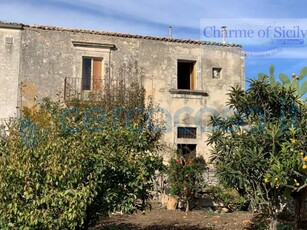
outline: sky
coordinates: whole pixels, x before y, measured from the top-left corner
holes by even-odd
[[[299,74],[300,70],[307,65],[307,40],[304,35],[305,29],[307,32],[307,1],[301,0],[260,0],[254,1],[240,0],[0,0],[0,21],[17,22],[31,25],[35,24],[74,28],[101,30],[164,37],[168,37],[168,28],[172,25],[174,38],[222,41],[221,37],[205,36],[204,28],[216,26],[218,30],[222,24],[227,26],[227,30],[239,28],[243,31],[252,30],[255,34],[270,27],[270,35],[268,32],[266,39],[255,37],[243,38],[237,34],[227,41],[242,44],[245,51],[252,56],[247,54],[245,65],[246,80],[256,78],[259,72],[268,73],[269,65],[274,64],[276,74],[283,73],[290,75],[294,73]],[[279,35],[283,42],[302,42],[298,45],[272,44],[274,35]],[[301,37],[294,37],[295,33],[290,30],[290,34],[281,33],[291,29],[302,31]],[[275,31],[276,26],[280,26],[281,30]]]

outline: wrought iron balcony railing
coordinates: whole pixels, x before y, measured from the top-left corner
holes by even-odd
[[[75,78],[71,78],[67,77],[66,79],[65,77],[64,88],[64,99],[67,103],[67,101],[72,101],[73,99],[84,100],[98,100],[112,91],[112,92],[117,93],[113,91],[125,91],[129,86],[125,84],[125,81],[117,80],[110,80],[106,81],[96,78],[96,80],[90,79]]]

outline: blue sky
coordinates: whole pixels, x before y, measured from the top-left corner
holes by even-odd
[[[229,0],[113,0],[8,0],[0,0],[0,20],[30,24],[51,25],[64,27],[103,30],[155,36],[168,36],[168,27],[173,26],[173,37],[178,38],[201,39],[201,33],[202,29],[201,20],[212,20],[214,18],[225,18],[227,26],[227,19],[245,20],[247,18],[252,18],[260,21],[264,18],[268,18],[285,21],[289,18],[293,20],[307,20],[306,7],[307,9],[307,1],[300,0],[259,0],[255,1]],[[270,64],[275,65],[276,73],[282,72],[289,75],[294,72],[297,73],[305,66],[307,66],[307,50],[306,57],[287,50],[283,49],[284,58],[246,58],[246,79],[255,78],[259,72],[263,72],[267,73]],[[249,49],[249,47],[243,45],[244,49]],[[296,50],[305,48],[299,46]]]

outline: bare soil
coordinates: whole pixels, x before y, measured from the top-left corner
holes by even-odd
[[[129,229],[138,230],[181,230],[185,229],[198,230],[235,230],[252,229],[253,223],[252,224],[253,214],[249,212],[239,212],[219,214],[215,214],[211,212],[201,211],[195,211],[185,212],[178,210],[171,211],[164,208],[156,208],[151,211],[142,212],[138,212],[132,215],[115,215],[99,220],[95,227],[89,229],[94,230],[99,230],[103,229],[112,230],[131,230]]]

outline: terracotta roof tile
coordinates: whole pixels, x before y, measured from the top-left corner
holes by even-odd
[[[62,31],[67,32],[82,33],[109,36],[128,38],[133,38],[151,40],[163,41],[179,43],[195,44],[204,45],[213,45],[231,47],[242,47],[242,46],[238,44],[226,43],[214,42],[197,40],[172,38],[162,37],[149,36],[137,35],[122,33],[93,30],[75,29],[58,27],[54,26],[34,25],[25,25],[20,23],[4,22],[0,21],[0,24],[12,25],[14,26],[18,25],[23,27],[24,28],[36,29],[45,30]]]

